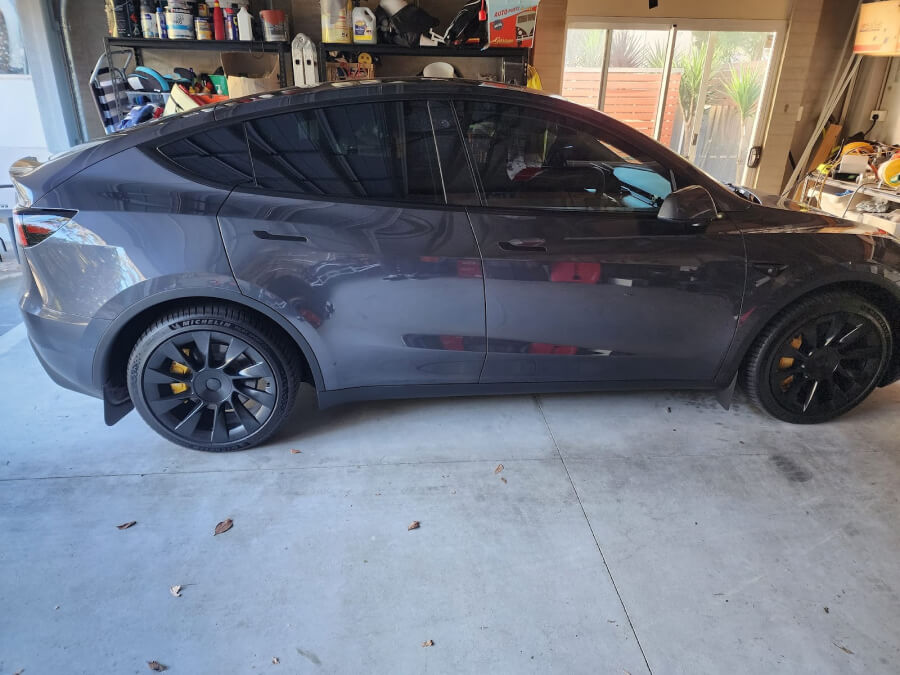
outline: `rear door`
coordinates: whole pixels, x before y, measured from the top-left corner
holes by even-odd
[[[481,382],[576,381],[711,381],[732,339],[740,310],[745,278],[744,248],[739,231],[726,218],[707,225],[682,227],[656,218],[661,201],[676,187],[686,186],[676,163],[667,164],[667,152],[638,134],[615,125],[608,129],[549,110],[481,100],[454,102],[463,135],[482,188],[484,205],[468,210],[484,261],[488,352]]]
[[[435,141],[429,104],[423,101],[377,101],[305,109],[249,120],[245,125],[256,181],[236,188],[222,208],[219,218],[226,248],[242,292],[275,308],[298,327],[318,357],[327,390],[379,385],[477,383],[485,356],[484,301],[481,262],[464,203],[474,198],[474,187],[467,171],[456,182],[459,206],[448,209],[436,151],[443,137],[458,144],[458,136],[447,105]]]

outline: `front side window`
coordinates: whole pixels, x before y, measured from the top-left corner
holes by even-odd
[[[379,103],[360,103],[297,111],[249,121],[246,127],[258,188],[295,195],[350,198],[444,204],[444,194],[427,103],[423,101],[392,101]]]
[[[615,211],[656,211],[673,188],[671,175],[666,169],[621,138],[615,139],[615,146],[607,139],[598,138],[595,130],[557,115],[534,109],[490,102],[455,102],[461,126],[481,181],[487,206],[516,208],[520,207]]]

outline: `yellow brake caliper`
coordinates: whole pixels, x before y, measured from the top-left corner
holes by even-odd
[[[792,357],[781,357],[779,361],[778,368],[780,370],[786,370],[790,368],[794,365],[795,359]],[[794,375],[790,375],[781,382],[780,385],[783,391],[786,391],[794,381]],[[798,335],[789,342],[794,349],[799,349],[802,344],[802,336]]]
[[[188,367],[178,362],[172,361],[170,367],[170,373],[182,376],[186,375],[191,371]],[[176,383],[171,383],[170,386],[173,394],[182,393],[188,389],[188,383],[178,382]],[[186,356],[190,355],[188,348],[183,348],[182,351]]]

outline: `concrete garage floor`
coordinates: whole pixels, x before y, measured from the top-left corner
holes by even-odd
[[[880,390],[856,411],[827,427],[796,427],[769,420],[740,399],[732,412],[721,411],[711,395],[675,392],[380,402],[313,412],[307,394],[292,424],[267,447],[219,456],[180,449],[153,435],[134,413],[113,428],[104,427],[100,402],[57,388],[41,370],[20,330],[3,326],[0,346],[0,673],[144,673],[155,659],[175,673],[680,673],[895,673],[900,657],[900,415],[900,386]],[[230,517],[234,528],[214,538],[214,525]],[[169,594],[172,585],[184,585],[181,598]],[[134,519],[137,525],[121,532],[115,526]],[[12,298],[4,287],[0,306]]]

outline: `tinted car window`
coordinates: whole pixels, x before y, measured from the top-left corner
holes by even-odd
[[[444,193],[426,101],[362,103],[305,110],[253,120],[245,123],[258,187],[279,192],[313,196],[365,198],[433,203],[444,203]]]
[[[441,166],[441,170],[448,203],[460,205],[479,205],[480,201],[474,187],[469,165],[454,117],[455,113],[449,103],[434,101],[428,104]]]
[[[586,210],[611,210],[615,211],[658,210],[663,200],[673,189],[670,173],[653,159],[644,155],[623,138],[609,139],[597,138],[597,131],[559,116],[528,108],[488,102],[455,102],[465,139],[480,176],[488,206],[558,208]]]
[[[253,173],[243,128],[239,123],[229,126],[216,128],[163,145],[158,148],[159,152],[182,170],[197,176],[207,182],[232,186],[239,183],[253,180]]]

